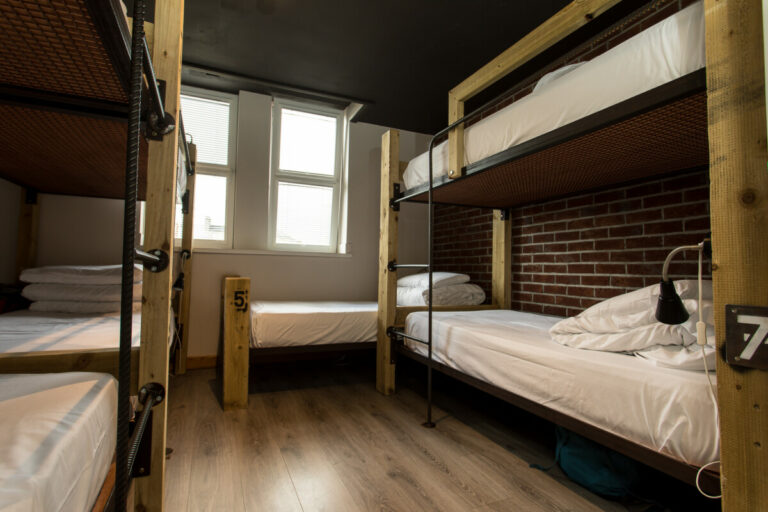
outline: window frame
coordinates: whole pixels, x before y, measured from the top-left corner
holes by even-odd
[[[278,97],[273,97],[272,105],[270,174],[269,179],[269,214],[267,246],[269,250],[284,252],[337,253],[339,249],[339,235],[341,228],[341,207],[344,177],[344,139],[346,132],[346,121],[345,110],[303,101]],[[284,109],[336,118],[334,174],[330,176],[304,172],[279,169],[279,162],[282,113]],[[332,206],[329,245],[305,245],[277,243],[277,221],[278,187],[281,182],[288,183],[332,188]]]
[[[195,248],[219,249],[231,249],[233,245],[234,221],[234,197],[237,150],[237,127],[238,99],[237,95],[190,86],[182,85],[180,95],[229,103],[229,124],[228,165],[213,164],[197,161],[195,167],[197,188],[197,176],[206,175],[226,178],[225,219],[224,240],[214,240],[195,238],[193,228],[193,240]],[[176,245],[180,245],[180,239],[176,238]],[[194,142],[194,133],[190,134]]]

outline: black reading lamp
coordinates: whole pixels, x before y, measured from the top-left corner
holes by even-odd
[[[660,294],[658,300],[655,316],[658,321],[670,325],[680,324],[688,320],[689,315],[684,305],[675,288],[673,280],[669,278],[668,273],[669,265],[673,257],[679,253],[688,250],[695,250],[699,251],[704,255],[711,258],[711,240],[708,238],[696,245],[684,246],[673,249],[669,254],[664,262],[662,278],[660,285]]]

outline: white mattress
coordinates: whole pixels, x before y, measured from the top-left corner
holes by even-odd
[[[90,511],[109,469],[115,450],[116,427],[117,387],[115,379],[109,375],[96,373],[61,373],[57,374],[36,374],[0,375],[0,511]]]
[[[328,301],[308,302],[267,301],[251,303],[251,347],[282,347],[375,341],[377,330],[377,302],[332,302]]]
[[[496,113],[465,129],[465,166],[616,104],[697,70],[705,66],[704,21],[702,2],[698,2],[659,23],[551,82],[540,90],[521,99]],[[404,174],[404,182],[407,190],[428,182],[428,154],[424,153],[410,161]],[[437,178],[448,173],[448,145],[444,142],[433,149],[433,176]]]
[[[0,315],[0,354],[47,351],[68,351],[111,349],[117,349],[119,345],[120,314],[83,315],[63,313],[35,312],[23,310]],[[140,342],[141,313],[133,313],[132,346],[138,346]]]
[[[462,372],[637,443],[695,465],[701,465],[718,459],[719,441],[715,408],[708,394],[705,373],[657,367],[636,357],[623,354],[575,349],[561,345],[551,340],[547,330],[561,318],[504,310],[433,313],[433,359]],[[426,340],[428,330],[426,313],[411,313],[406,320],[406,332]],[[426,356],[426,346],[415,342],[406,342],[411,349]]]

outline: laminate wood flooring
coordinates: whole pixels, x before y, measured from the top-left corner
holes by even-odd
[[[462,512],[511,511],[626,511],[628,507],[597,497],[569,480],[556,468],[547,472],[531,468],[529,464],[551,465],[552,452],[506,428],[492,419],[474,428],[438,407],[433,410],[437,425],[433,430],[422,427],[425,402],[418,392],[402,384],[397,394],[386,398],[375,391],[373,369],[350,366],[291,365],[252,369],[248,409],[222,412],[218,399],[218,387],[215,370],[195,370],[172,379],[169,397],[168,446],[174,449],[167,463],[166,507],[168,511],[331,511],[458,511]]]

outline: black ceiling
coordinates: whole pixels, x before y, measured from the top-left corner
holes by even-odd
[[[357,100],[368,104],[355,120],[424,133],[434,133],[447,123],[447,92],[474,71],[566,5],[569,0],[379,0],[186,0],[183,62],[185,66],[182,83],[223,90],[249,89],[259,92],[293,92],[307,90],[328,98]]]

